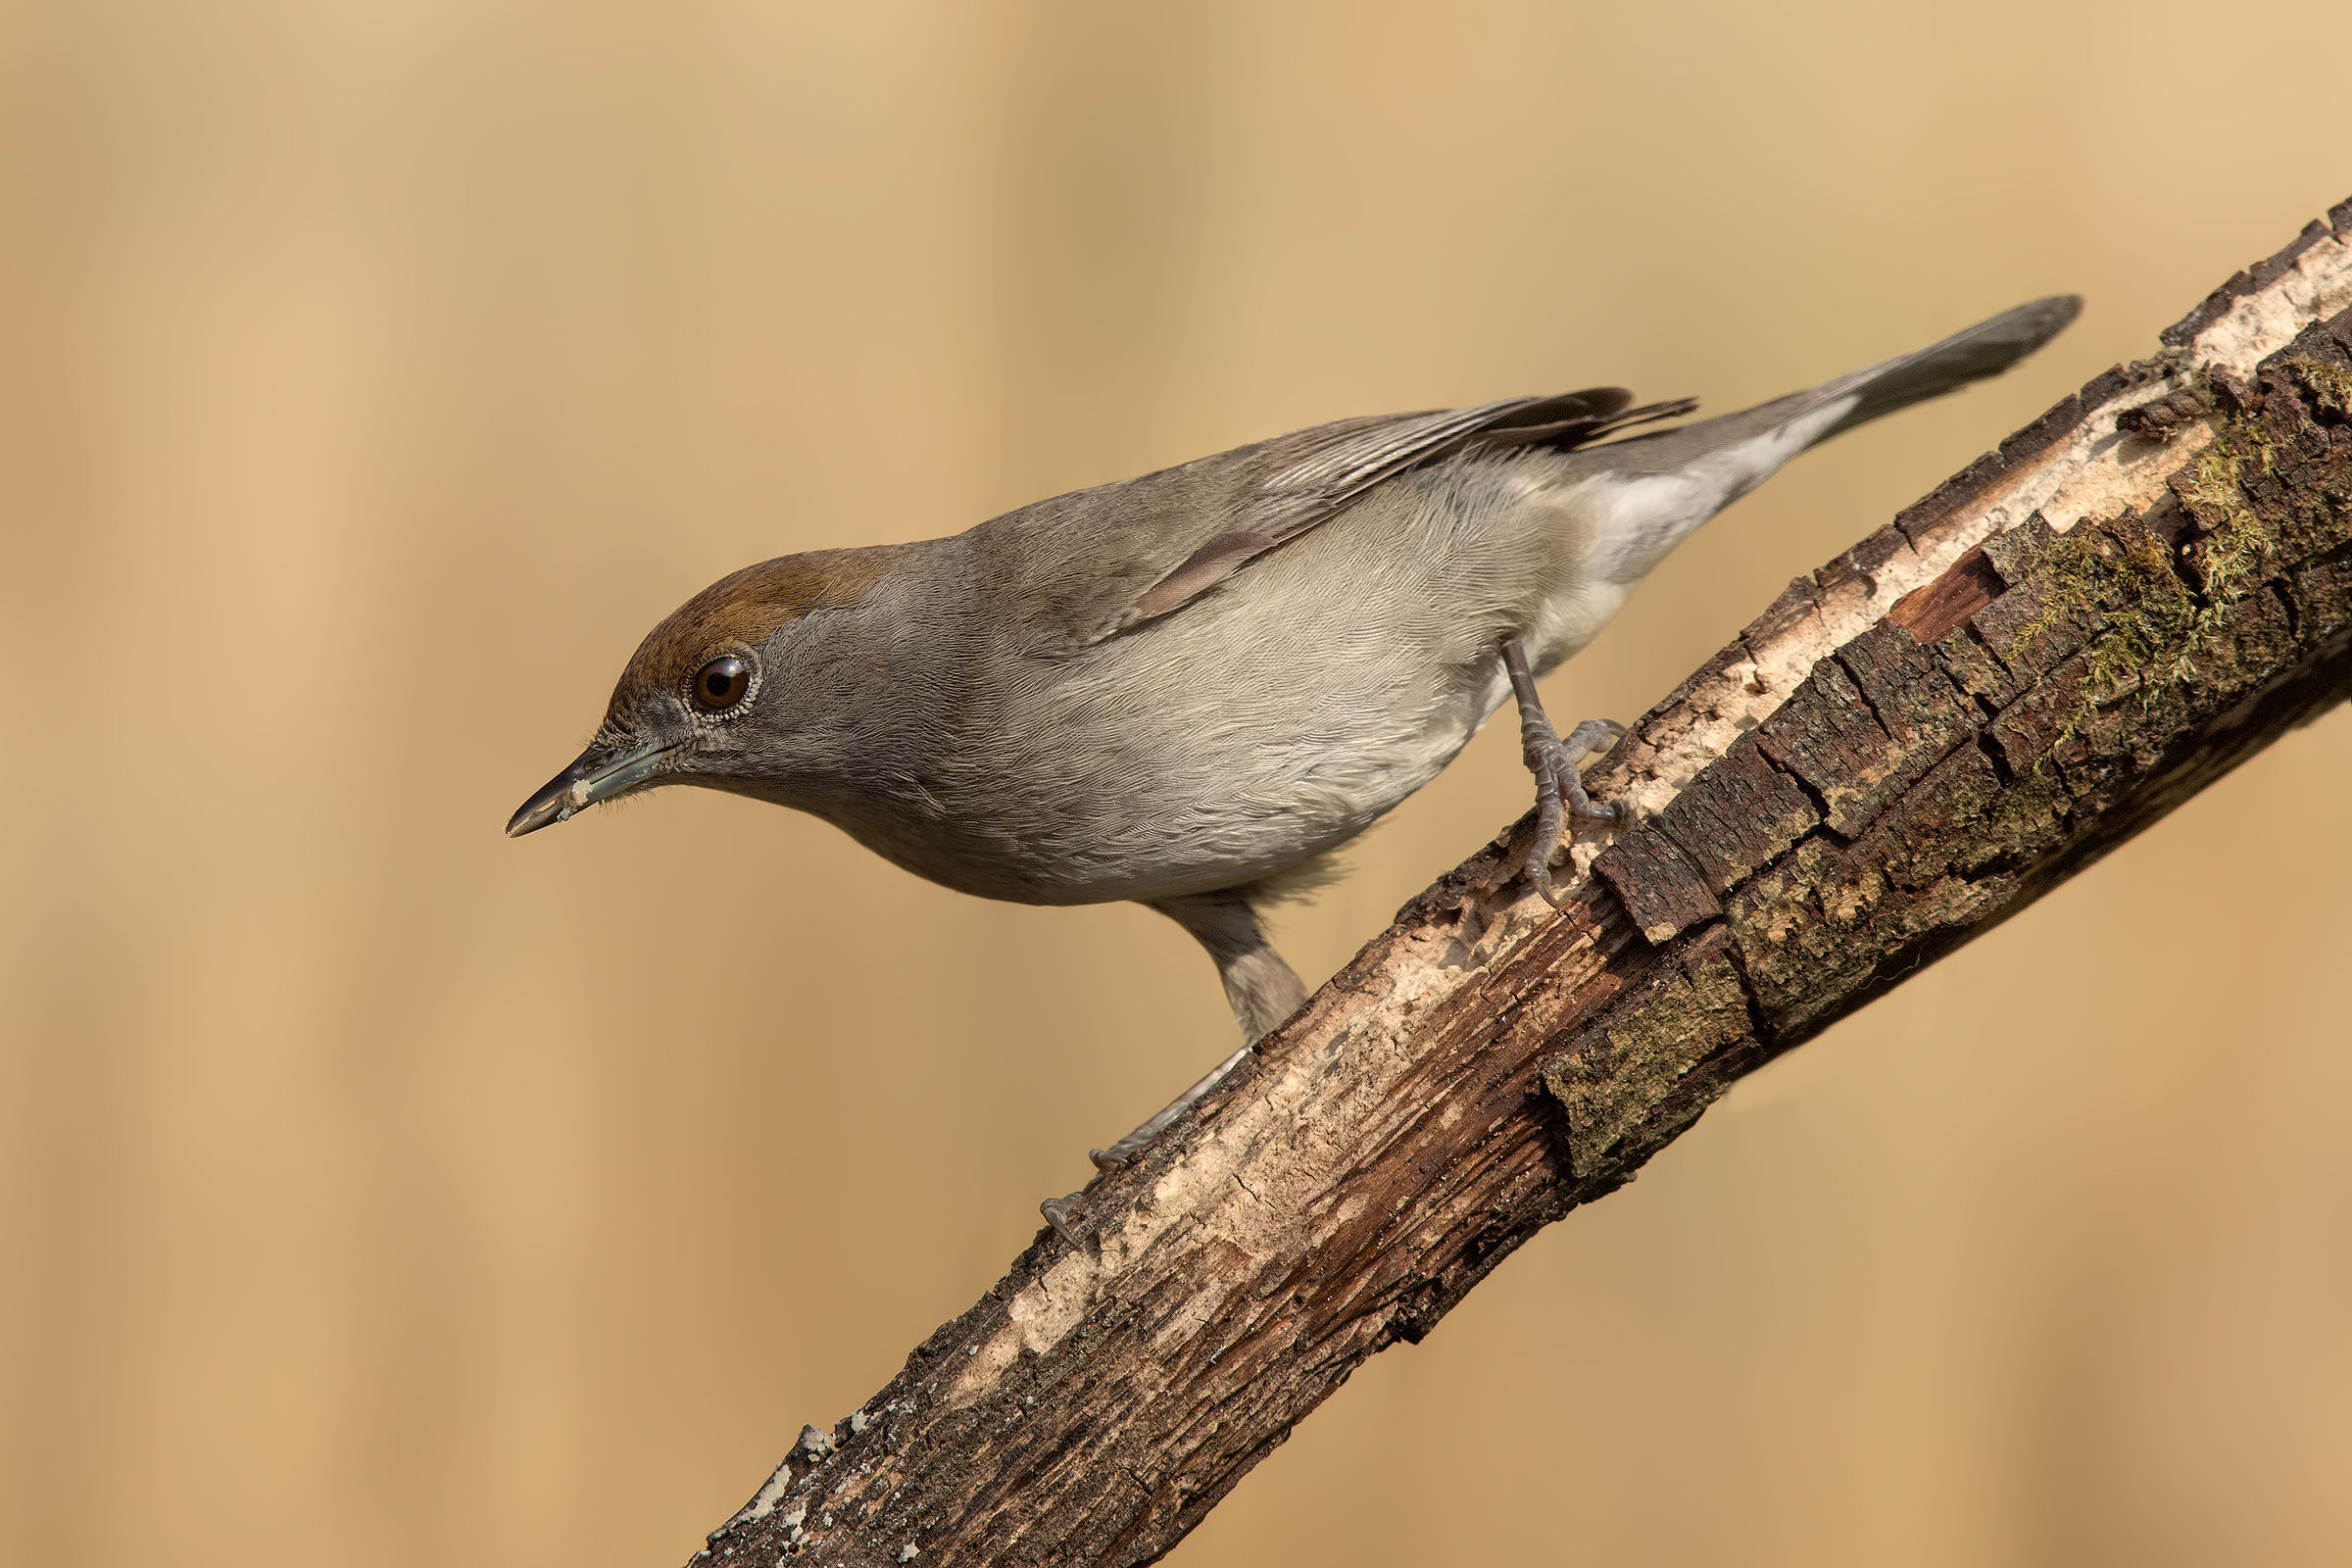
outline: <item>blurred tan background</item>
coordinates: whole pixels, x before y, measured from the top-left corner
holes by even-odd
[[[0,1561],[73,1565],[675,1565],[756,1487],[804,1422],[838,1419],[998,1275],[1085,1160],[1229,1047],[1211,971],[1177,929],[1141,910],[989,906],[911,880],[808,818],[681,791],[510,844],[505,816],[576,750],[642,631],[717,573],[784,550],[948,533],[1010,506],[1328,417],[1617,381],[1728,409],[1918,344],[2034,294],[2084,290],[2086,318],[2022,373],[1814,454],[1690,545],[1549,692],[1555,712],[1634,717],[1778,592],[2352,191],[2352,134],[2313,62],[2346,58],[2341,0],[2276,0],[2239,22],[2178,0],[2089,5],[845,5],[57,0],[0,11],[0,687],[7,724],[0,1067]],[[1202,1563],[2291,1564],[2352,1561],[2352,1053],[2346,1006],[2352,718],[2340,711],[2286,741],[2083,879],[1741,1089],[1625,1193],[1538,1239],[1421,1346],[1382,1356],[1249,1480],[1173,1560]],[[1286,922],[1285,947],[1315,980],[1527,801],[1507,723],[1361,846],[1354,877]]]

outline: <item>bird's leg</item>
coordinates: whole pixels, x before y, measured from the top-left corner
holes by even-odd
[[[1623,725],[1599,718],[1579,723],[1563,743],[1544,710],[1521,639],[1514,637],[1502,643],[1503,658],[1520,712],[1524,761],[1537,780],[1538,829],[1522,869],[1541,896],[1556,908],[1563,904],[1550,882],[1550,862],[1570,814],[1592,820],[1621,823],[1629,813],[1625,802],[1595,805],[1584,789],[1578,764],[1584,757],[1612,743],[1625,733]]]
[[[1106,1149],[1089,1150],[1089,1158],[1099,1171],[1106,1172],[1121,1169],[1132,1163],[1166,1127],[1214,1089],[1253,1052],[1254,1046],[1246,1043],[1160,1111]]]
[[[1234,889],[1152,902],[1150,906],[1183,924],[1211,954],[1246,1043],[1155,1115],[1106,1149],[1090,1150],[1089,1156],[1100,1172],[1110,1173],[1133,1163],[1166,1128],[1212,1092],[1253,1053],[1255,1043],[1297,1011],[1307,996],[1303,984],[1267,943],[1246,893]],[[1074,1246],[1082,1244],[1077,1209],[1084,1191],[1042,1202],[1040,1211],[1062,1239]]]

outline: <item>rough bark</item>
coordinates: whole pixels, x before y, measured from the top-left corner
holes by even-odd
[[[1594,775],[1598,790],[1635,800],[1642,823],[1599,852],[1577,846],[1567,908],[1556,914],[1509,872],[1523,822],[1421,896],[1263,1048],[1255,1066],[1087,1198],[1092,1244],[1073,1249],[1046,1230],[979,1302],[913,1350],[900,1376],[829,1434],[812,1429],[698,1562],[1144,1563],[1165,1552],[1369,1354],[1420,1336],[1535,1230],[1619,1186],[1742,1074],[1805,1040],[2037,898],[2269,742],[2343,698],[2352,682],[2352,220],[2351,201],[2167,332],[2154,359],[2108,372],[1788,593],[1644,719]]]

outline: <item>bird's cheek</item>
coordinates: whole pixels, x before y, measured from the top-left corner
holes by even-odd
[[[687,752],[687,766],[698,772],[727,774],[741,770],[747,754],[743,736],[739,732],[739,726],[710,725],[697,735]]]

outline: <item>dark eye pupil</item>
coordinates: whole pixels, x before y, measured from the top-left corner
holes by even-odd
[[[741,658],[730,655],[711,661],[699,671],[696,680],[697,692],[705,707],[723,710],[740,700],[749,686],[749,667]]]

